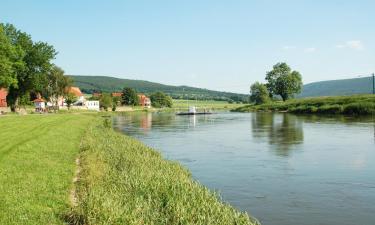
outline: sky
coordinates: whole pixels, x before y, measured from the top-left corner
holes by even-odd
[[[103,75],[123,78],[145,80],[175,85],[186,85],[248,94],[250,84],[256,81],[264,82],[265,75],[277,62],[285,62],[302,74],[304,83],[326,80],[351,78],[370,74],[375,71],[375,1],[369,0],[282,0],[176,0],[172,1],[160,0],[132,0],[62,0],[58,1],[40,0],[0,0],[0,22],[14,24],[17,28],[30,34],[34,40],[48,42],[59,52],[54,63],[63,68],[67,74],[82,75]]]

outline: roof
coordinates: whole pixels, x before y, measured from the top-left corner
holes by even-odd
[[[78,88],[80,87],[71,87],[68,89],[68,93],[74,94],[76,96],[83,96],[83,95],[80,89]]]
[[[38,98],[34,100],[32,101],[34,102],[47,102],[42,98]]]
[[[113,92],[112,95],[114,97],[120,97],[124,94],[121,92]]]

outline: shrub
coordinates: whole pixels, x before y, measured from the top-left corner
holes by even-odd
[[[357,114],[370,114],[374,112],[375,112],[375,104],[370,102],[359,102],[355,103],[351,103],[344,106],[343,114],[350,114],[352,115]]]
[[[332,105],[323,105],[319,107],[317,111],[318,113],[331,114],[337,114],[342,113],[343,109],[344,108],[340,105],[336,104]]]

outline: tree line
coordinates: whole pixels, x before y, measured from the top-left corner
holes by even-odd
[[[263,84],[259,82],[253,83],[250,88],[250,101],[256,104],[263,104],[269,102],[275,98],[280,97],[284,101],[294,97],[296,93],[297,94],[301,92],[303,84],[301,74],[297,71],[292,70],[286,63],[278,63],[274,65],[272,70],[266,73],[265,81],[266,79],[267,83]]]
[[[8,89],[7,102],[13,112],[21,106],[29,103],[31,97],[36,97],[39,93],[46,99],[57,106],[58,97],[67,95],[67,87],[71,86],[72,80],[64,75],[64,71],[60,68],[51,62],[56,57],[57,53],[53,46],[45,42],[37,41],[33,41],[30,35],[18,29],[11,24],[0,23],[0,87]]]
[[[110,107],[114,112],[118,106],[132,106],[132,107],[140,105],[140,99],[136,90],[132,88],[124,87],[122,93],[121,97],[119,96],[113,96],[108,93],[102,93],[99,98],[94,96],[90,98],[93,100],[99,100],[100,104],[100,107],[107,111]],[[163,92],[157,92],[153,93],[148,97],[151,101],[151,105],[156,108],[166,108],[164,107],[171,108],[173,105],[173,101],[171,97]]]

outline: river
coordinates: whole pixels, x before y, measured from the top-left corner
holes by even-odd
[[[220,113],[211,115],[189,116],[177,116],[172,113],[128,113],[114,118],[114,127],[119,131],[136,138],[161,152],[165,158],[178,161],[190,169],[194,178],[211,189],[219,192],[223,199],[242,211],[246,211],[261,221],[262,225],[375,225],[375,130],[373,119],[365,117],[358,118],[338,116],[331,117],[313,116],[300,116],[284,113]]]

